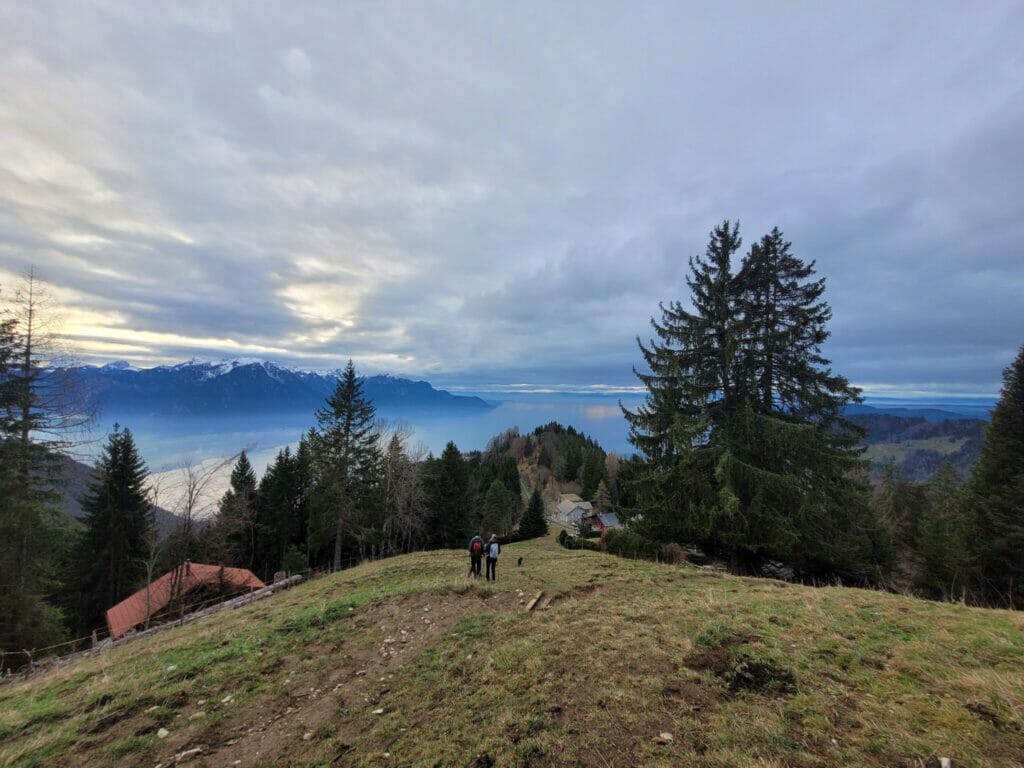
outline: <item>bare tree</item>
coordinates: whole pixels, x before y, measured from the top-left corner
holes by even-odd
[[[57,565],[64,545],[59,512],[55,505],[60,463],[55,460],[55,451],[68,451],[86,441],[93,418],[83,393],[70,368],[70,358],[58,342],[56,314],[42,282],[32,269],[0,309],[0,506],[0,572],[6,577],[0,593],[0,646],[28,647],[48,644],[63,634],[59,612],[46,598],[58,580]]]
[[[425,525],[426,511],[425,494],[419,467],[427,449],[419,445],[410,456],[405,447],[412,434],[412,429],[402,425],[393,429],[383,461],[383,478],[385,505],[385,516],[383,524],[383,537],[387,550],[384,555],[411,551],[420,539]]]
[[[14,318],[18,344],[16,359],[11,367],[11,385],[17,393],[18,436],[23,448],[22,455],[27,456],[31,442],[50,450],[68,451],[89,441],[96,414],[89,395],[74,368],[75,359],[59,338],[60,319],[45,284],[33,268],[24,277],[15,291],[10,306],[10,315]]]
[[[203,462],[198,462],[191,456],[184,459],[178,471],[178,478],[174,488],[168,490],[177,493],[177,499],[172,508],[179,518],[178,528],[173,535],[171,550],[172,560],[176,565],[189,560],[194,552],[198,525],[200,521],[211,517],[216,507],[218,483],[226,469],[237,460],[237,455]]]
[[[150,589],[155,577],[158,567],[164,556],[168,541],[167,537],[162,535],[158,525],[154,523],[146,533],[146,543],[147,549],[146,556],[141,562],[146,571],[146,616],[145,629],[149,628],[151,616],[151,598]],[[162,478],[157,477],[151,480],[148,490],[149,497],[154,519],[159,506],[162,487]]]

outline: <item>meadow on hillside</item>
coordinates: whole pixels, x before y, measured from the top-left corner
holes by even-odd
[[[496,584],[467,580],[462,553],[438,551],[388,558],[318,579],[252,606],[148,638],[64,668],[0,687],[0,764],[7,766],[100,765],[208,765],[309,766],[554,766],[923,766],[949,756],[959,766],[1009,766],[1024,760],[1024,619],[1017,613],[922,601],[892,594],[849,588],[814,588],[559,548],[553,536],[505,547]],[[526,603],[540,591],[540,607],[527,613]]]

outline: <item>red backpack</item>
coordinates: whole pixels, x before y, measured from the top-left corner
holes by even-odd
[[[483,542],[479,539],[475,539],[471,545],[471,555],[478,556],[482,555],[483,549]]]

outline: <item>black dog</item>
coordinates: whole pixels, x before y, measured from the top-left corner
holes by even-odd
[[[520,567],[522,566],[523,562],[523,558],[521,555],[519,558],[518,556],[517,566]]]

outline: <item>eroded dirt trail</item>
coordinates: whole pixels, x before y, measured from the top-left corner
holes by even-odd
[[[169,739],[153,765],[226,766],[248,766],[260,764],[303,765],[319,760],[341,764],[350,761],[348,745],[382,713],[382,699],[390,692],[394,676],[426,648],[438,642],[462,620],[483,613],[524,610],[516,591],[490,594],[469,590],[462,593],[422,594],[407,598],[377,601],[364,608],[347,621],[348,630],[337,643],[309,645],[302,659],[296,658],[291,671],[287,660],[269,673],[282,675],[280,690],[245,704],[220,723],[187,738]],[[182,755],[197,748],[200,752]]]

